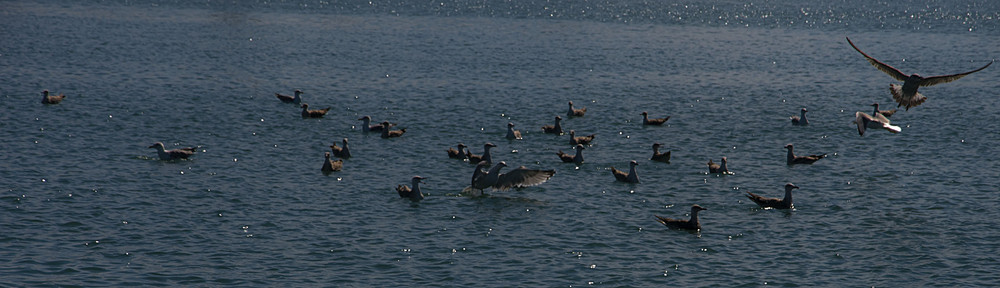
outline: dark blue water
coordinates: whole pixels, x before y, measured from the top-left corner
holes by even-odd
[[[720,286],[997,286],[1000,282],[998,164],[991,158],[1000,152],[997,67],[992,67],[954,82],[921,89],[928,102],[892,117],[903,132],[870,131],[860,138],[851,122],[856,111],[871,112],[871,102],[892,103],[886,86],[896,82],[872,67],[844,41],[845,35],[870,54],[908,73],[931,75],[972,71],[1000,55],[1000,7],[992,1],[875,2],[846,0],[807,5],[790,1],[595,2],[405,1],[381,2],[57,1],[0,1],[0,283],[4,286]],[[547,183],[522,190],[496,191],[479,198],[463,196],[474,166],[447,157],[444,150],[462,142],[480,154],[484,142],[496,143],[494,158],[510,165],[558,171]],[[598,136],[580,167],[558,161],[556,150],[571,151],[567,136],[542,135],[540,128],[565,112],[567,100],[588,109],[587,116],[563,120],[565,129]],[[741,195],[748,191],[778,198],[786,182],[797,184],[794,211],[762,210]],[[704,207],[701,233],[668,230],[654,220],[653,214],[684,219],[693,203]],[[325,176],[319,171],[328,145],[349,137],[353,156],[340,171]],[[397,123],[408,131],[402,138],[386,139],[359,131],[362,115]],[[310,107],[333,107],[323,119],[302,119],[295,105],[278,102],[273,93],[289,94],[299,88]],[[159,161],[149,145],[160,140],[169,148],[199,146],[199,153],[185,161]],[[394,189],[416,175],[424,176],[426,199],[418,204],[398,197]],[[830,154],[812,166],[786,166],[784,144],[794,143],[798,154]],[[637,159],[641,184],[616,183],[609,167],[625,168]],[[708,175],[705,163],[725,156],[734,175]],[[673,153],[671,164],[648,161],[654,141]],[[671,118],[665,127],[642,127],[640,112]],[[61,105],[40,105],[41,90],[67,94]],[[808,107],[811,126],[793,128],[787,118]],[[506,122],[515,122],[524,140],[504,140]]]

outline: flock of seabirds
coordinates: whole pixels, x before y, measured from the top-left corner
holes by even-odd
[[[484,143],[483,154],[473,154],[467,145],[459,143],[456,148],[448,148],[447,153],[450,158],[459,159],[476,165],[469,185],[461,193],[480,197],[485,189],[504,190],[534,186],[544,183],[555,174],[555,170],[530,169],[523,166],[504,172],[500,171],[508,165],[503,161],[493,163],[490,151],[496,144]],[[926,77],[915,74],[907,74],[866,54],[847,37],[847,42],[872,65],[903,84],[890,84],[890,92],[898,107],[912,108],[921,104],[928,99],[917,91],[920,87],[950,82],[987,68],[993,61],[980,68],[963,73]],[[902,128],[891,124],[889,119],[897,110],[879,110],[879,103],[873,103],[874,109],[872,113],[856,112],[853,122],[857,127],[859,135],[863,136],[867,129],[884,129],[893,133],[900,133]],[[788,182],[784,187],[784,198],[767,197],[748,192],[745,196],[764,209],[793,209],[792,190],[800,187]],[[343,138],[341,146],[334,142],[330,152],[326,152],[321,171],[326,174],[343,169],[343,159],[351,157],[347,138]],[[584,162],[583,152],[594,139],[595,135],[576,136],[575,131],[569,130],[570,144],[574,146],[575,153],[557,152],[558,157],[564,162],[580,164]],[[676,219],[654,215],[658,222],[670,228],[696,231],[701,229],[698,213],[707,209],[698,205],[692,205],[689,219]],[[396,125],[385,121],[373,125],[370,115],[357,119],[363,122],[362,131],[366,133],[380,133],[382,138],[402,137],[407,129],[392,129]],[[274,93],[281,102],[300,104],[302,118],[322,118],[331,108],[311,110],[308,104],[302,103],[301,90],[295,90],[293,96]],[[160,141],[147,148],[155,148],[159,159],[168,161],[188,158],[196,153],[198,147],[187,147],[168,150]],[[420,202],[424,196],[419,187],[424,177],[413,175],[410,186],[398,185],[396,189],[400,197]],[[795,155],[792,144],[787,144],[787,165],[810,164],[826,157],[826,154],[801,156]],[[627,172],[611,167],[612,174],[618,182],[639,183],[636,167],[639,163],[633,160]],[[727,167],[727,158],[723,156],[718,164],[710,160],[707,164],[709,174],[732,174]],[[670,163],[670,151],[661,152],[662,143],[654,143],[652,147],[653,153],[649,160]],[[555,116],[554,124],[540,127],[544,133],[565,135],[561,125],[562,116]],[[790,116],[791,124],[797,126],[809,125],[806,108],[801,108],[799,116]],[[642,125],[663,125],[671,118],[649,118],[648,112],[642,112]],[[43,93],[42,104],[59,104],[66,95],[51,95],[46,89]],[[570,117],[584,117],[587,108],[575,108],[571,100],[565,116]],[[506,138],[510,140],[522,139],[520,131],[514,129],[514,123],[508,123]],[[331,161],[331,155],[341,159]]]

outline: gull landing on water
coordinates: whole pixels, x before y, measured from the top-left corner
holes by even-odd
[[[153,148],[157,149],[157,153],[160,160],[171,160],[186,159],[193,155],[199,147],[187,147],[174,149],[170,150],[166,150],[162,142],[157,142],[147,148]]]
[[[506,163],[502,161],[498,163],[487,171],[483,170],[491,165],[489,164],[484,161],[477,164],[473,174],[471,185],[463,189],[463,193],[470,193],[475,196],[481,195],[484,189],[491,188],[494,190],[508,190],[511,188],[521,188],[533,186],[541,184],[545,182],[555,174],[555,170],[545,170],[529,169],[524,166],[519,167],[506,173],[499,172],[503,167],[507,167]]]
[[[980,68],[970,71],[956,74],[926,77],[923,77],[917,74],[906,75],[899,70],[872,57],[862,51],[847,37],[848,43],[858,52],[864,56],[869,63],[898,81],[904,81],[903,85],[890,84],[890,91],[894,100],[898,103],[897,107],[903,106],[907,109],[917,106],[926,101],[926,97],[917,92],[918,88],[924,86],[932,86],[938,84],[951,82],[959,79],[965,76],[982,70],[990,66],[995,61],[993,61]]]
[[[700,230],[701,228],[698,216],[698,211],[708,210],[698,205],[692,205],[690,215],[690,220],[676,219],[663,217],[658,215],[654,215],[657,219],[658,222],[668,227],[673,229],[690,230]]]

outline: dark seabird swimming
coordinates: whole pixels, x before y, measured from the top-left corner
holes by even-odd
[[[329,147],[331,148],[332,152],[335,157],[344,158],[350,158],[351,154],[348,145],[348,140],[349,139],[345,138],[341,141],[343,146],[338,146],[335,142],[331,145]]]
[[[42,98],[41,103],[46,104],[57,104],[61,102],[66,96],[62,94],[58,95],[50,95],[50,92],[47,90],[43,90],[42,93],[43,97]]]
[[[560,149],[557,154],[563,162],[571,163],[576,163],[577,165],[582,164],[584,160],[582,151],[586,148],[581,143],[573,147],[576,151],[575,155],[570,155],[572,154],[565,153]]]
[[[891,117],[897,110],[898,109],[886,110],[879,110],[879,103],[875,102],[877,103],[870,104],[875,107],[874,108],[872,115],[879,114],[883,115],[887,118]]]
[[[788,150],[787,155],[787,160],[786,158],[787,165],[800,164],[811,164],[823,158],[827,157],[827,154],[818,155],[798,156],[794,155],[793,149],[794,149],[792,144],[787,144],[783,147]]]
[[[721,160],[721,164],[722,165],[714,163],[711,159],[708,163],[709,169],[709,173],[714,174],[731,174],[733,173],[728,170],[727,163],[727,157],[722,157]]]
[[[392,130],[388,127],[391,127],[389,122],[385,121],[381,123],[383,127],[384,127],[381,134],[381,138],[387,138],[400,137],[406,132],[405,128],[398,130]]]
[[[666,163],[670,163],[671,151],[668,151],[664,153],[659,152],[659,148],[662,147],[662,143],[654,143],[652,146],[653,154],[650,160]]]
[[[300,104],[301,102],[301,98],[300,96],[303,92],[297,89],[294,92],[294,97],[277,93],[275,93],[276,98],[285,103],[291,103]]]
[[[592,134],[587,136],[581,136],[579,137],[575,136],[575,130],[570,130],[570,145],[584,144],[585,145],[590,144],[593,140],[595,138],[596,134]]]
[[[171,160],[186,159],[195,154],[198,147],[187,147],[174,149],[170,150],[166,150],[162,142],[157,142],[147,148],[153,148],[157,149],[157,153],[160,160]]]
[[[893,133],[897,133],[901,132],[901,128],[899,126],[891,125],[891,121],[881,114],[869,115],[863,112],[856,112],[856,116],[852,123],[856,124],[860,136],[863,136],[867,128],[884,129]]]
[[[793,125],[796,126],[807,126],[809,123],[807,118],[806,117],[806,113],[809,111],[805,108],[801,108],[800,112],[800,116],[791,116],[790,119]]]
[[[301,106],[302,110],[301,114],[303,118],[319,118],[324,116],[331,108],[332,107],[328,107],[324,109],[314,110],[310,110],[308,109],[309,105],[304,103]]]
[[[462,191],[474,191],[478,190],[479,194],[486,188],[491,188],[494,190],[507,190],[511,188],[520,188],[533,186],[541,184],[545,182],[555,174],[555,170],[548,170],[528,169],[524,165],[504,173],[499,172],[502,168],[507,166],[505,162],[501,161],[487,171],[483,170],[490,165],[484,161],[477,164],[475,169],[470,187]]]
[[[546,125],[542,126],[542,129],[544,133],[555,134],[562,134],[564,133],[560,123],[562,119],[563,118],[559,116],[555,116],[555,124],[553,125]]]
[[[567,114],[567,115],[572,117],[577,116],[584,116],[587,110],[587,108],[586,107],[578,109],[574,109],[573,103],[574,102],[570,101],[568,102],[569,108]]]
[[[380,132],[385,128],[381,123],[373,125],[371,125],[372,119],[371,117],[366,115],[356,120],[362,120],[363,122],[362,131],[365,132]],[[395,125],[390,124],[389,127],[393,126]]]
[[[466,155],[469,160],[470,164],[477,164],[481,162],[485,162],[488,164],[492,164],[492,160],[490,150],[493,147],[498,147],[492,143],[484,143],[484,153],[481,155],[477,155],[473,154],[467,148]]]
[[[343,164],[343,160],[339,159],[337,161],[333,161],[330,159],[331,155],[330,152],[325,152],[325,160],[323,165],[321,169],[323,172],[327,173],[335,171],[341,171]]]
[[[462,143],[457,144],[457,150],[454,148],[449,147],[447,151],[449,158],[458,159],[467,159],[468,157],[466,154],[465,150],[466,146]]]
[[[660,125],[664,124],[668,119],[669,121],[670,115],[665,118],[651,118],[653,119],[648,118],[648,113],[644,111],[640,114],[643,116],[643,125]]]
[[[639,183],[638,175],[637,174],[636,167],[638,164],[636,161],[632,160],[629,165],[630,165],[630,169],[628,173],[626,173],[613,167],[611,167],[612,174],[614,175],[617,181],[629,183]]]
[[[510,121],[507,125],[507,133],[505,137],[506,139],[513,140],[518,140],[522,139],[521,132],[518,130],[514,130],[513,128],[515,125],[511,122]]]
[[[408,198],[412,201],[417,202],[425,198],[421,191],[419,185],[425,178],[420,176],[413,176],[411,180],[412,189],[404,184],[396,186],[396,190],[401,198]]]
[[[800,187],[788,182],[784,187],[785,191],[785,195],[783,199],[765,197],[749,192],[748,191],[746,197],[753,201],[762,208],[789,209],[793,208],[792,197],[792,190]]]
[[[951,82],[973,73],[983,70],[991,65],[993,61],[980,68],[970,71],[956,74],[926,77],[923,77],[917,74],[906,75],[897,69],[870,56],[862,51],[848,38],[847,39],[850,45],[867,59],[869,63],[898,81],[904,81],[903,85],[894,84],[890,84],[890,91],[894,99],[898,103],[897,107],[903,106],[907,109],[917,106],[926,101],[926,97],[917,92],[918,88],[924,86],[932,86],[938,84]]]
[[[690,230],[700,230],[701,228],[698,216],[698,211],[708,210],[698,205],[692,205],[690,215],[690,220],[676,219],[663,217],[658,215],[654,215],[657,219],[658,222],[668,227],[673,229]]]

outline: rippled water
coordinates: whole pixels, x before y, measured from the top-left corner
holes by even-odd
[[[824,3],[716,1],[710,2],[567,1],[313,2],[128,1],[124,2],[0,1],[0,204],[0,284],[7,286],[280,286],[760,286],[995,286],[1000,284],[998,186],[998,85],[995,66],[949,84],[920,89],[930,100],[891,119],[904,128],[899,135],[876,130],[859,138],[850,122],[855,111],[870,111],[872,102],[892,103],[886,88],[891,79],[869,65],[843,39],[849,35],[864,51],[908,73],[943,74],[976,69],[1000,55],[997,3],[993,1],[828,1]],[[498,145],[493,156],[510,164],[558,171],[548,183],[522,190],[498,191],[477,199],[458,194],[471,177],[472,165],[445,157],[445,150],[461,141],[478,154],[487,141]],[[587,116],[563,120],[564,128],[598,136],[581,167],[559,162],[554,152],[571,150],[567,137],[542,134],[539,128],[565,112],[567,100],[588,108]],[[784,182],[796,183],[795,211],[760,210],[741,195],[748,191],[777,197]],[[341,171],[325,177],[319,170],[328,145],[347,137],[354,155]],[[701,233],[667,230],[652,215],[685,218],[691,204],[703,205]],[[312,107],[334,107],[324,119],[302,119],[296,106],[274,100],[273,92],[289,94],[297,88]],[[361,133],[357,119],[366,114],[408,130],[402,138],[386,139]],[[161,162],[147,146],[161,140],[167,147],[200,146],[199,153],[187,161]],[[424,202],[400,199],[393,188],[415,175],[426,176]],[[810,166],[785,166],[785,143],[794,143],[799,154],[829,153],[830,157]],[[615,183],[608,167],[625,168],[636,159],[642,184]],[[736,175],[707,175],[704,163],[725,156]],[[652,143],[662,142],[674,155],[670,164],[647,161]],[[641,112],[671,117],[666,127],[641,127]],[[38,102],[43,89],[69,95],[62,104],[45,106]],[[787,120],[807,106],[812,125],[794,128]],[[525,140],[504,140],[506,122],[516,123]]]

